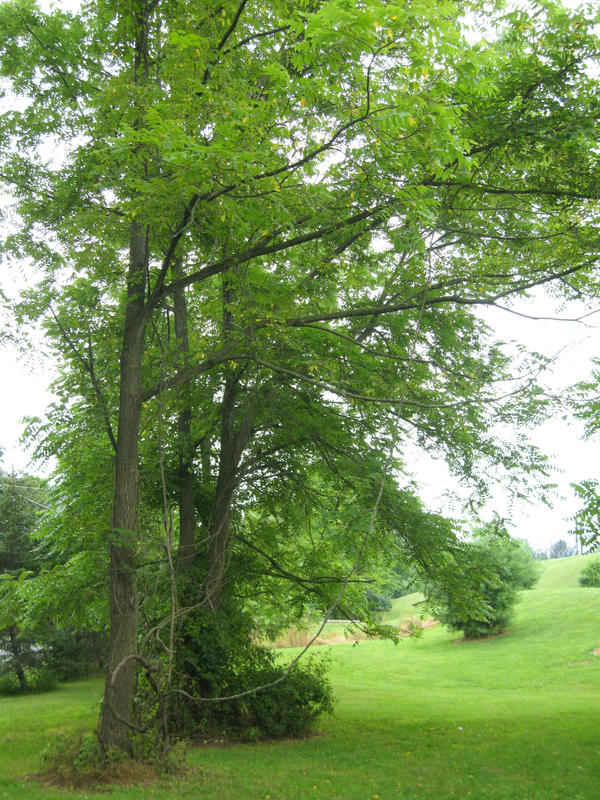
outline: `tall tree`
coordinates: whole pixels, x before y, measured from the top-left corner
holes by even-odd
[[[598,50],[590,20],[547,2],[532,15],[516,11],[498,17],[493,41],[473,44],[465,37],[465,14],[483,11],[479,3],[380,2],[276,3],[91,2],[79,14],[43,13],[29,0],[0,5],[1,74],[20,103],[1,120],[3,182],[17,194],[18,230],[4,238],[5,255],[27,259],[42,271],[42,282],[20,309],[28,317],[44,317],[72,372],[66,380],[86,402],[91,394],[114,455],[112,518],[104,536],[109,551],[111,648],[100,732],[104,743],[127,743],[137,651],[140,445],[158,414],[176,427],[174,456],[181,500],[183,562],[192,554],[192,473],[211,486],[210,497],[194,503],[207,534],[204,600],[218,609],[224,587],[236,493],[253,491],[247,477],[253,469],[267,479],[270,463],[302,472],[302,460],[317,459],[335,469],[362,446],[376,456],[361,463],[379,471],[385,460],[375,454],[395,439],[397,426],[427,447],[442,448],[458,472],[474,476],[477,459],[518,465],[524,454],[495,444],[485,427],[495,415],[516,420],[534,409],[489,388],[510,378],[501,351],[485,345],[484,332],[468,309],[594,267],[598,250],[589,212],[599,193],[596,157],[599,93],[586,68]],[[289,422],[300,411],[310,423],[303,435]],[[373,479],[361,494],[360,509],[375,495]],[[315,420],[320,415],[336,422],[330,435]],[[364,513],[352,528],[364,530]]]

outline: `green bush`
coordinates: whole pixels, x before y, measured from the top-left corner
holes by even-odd
[[[332,710],[332,696],[331,689],[323,674],[323,663],[309,662],[295,668],[284,678],[285,666],[265,660],[265,665],[248,668],[238,678],[235,685],[225,686],[223,691],[239,693],[250,690],[251,693],[237,699],[221,703],[209,709],[206,721],[213,731],[223,730],[228,736],[251,740],[270,738],[294,738],[308,735],[312,730],[316,720],[323,712]],[[267,687],[256,692],[251,691],[260,686]]]
[[[454,630],[463,631],[465,638],[471,639],[502,633],[510,621],[518,590],[532,587],[536,582],[539,572],[531,550],[525,542],[504,537],[488,535],[484,533],[455,553],[454,560],[448,572],[449,578],[447,584],[430,587],[428,593],[430,602],[441,622]]]
[[[381,593],[369,590],[365,593],[369,611],[373,613],[380,613],[388,611],[392,608],[392,603],[390,598]]]
[[[48,630],[44,636],[40,637],[44,645],[43,656],[43,661],[46,666],[58,675],[60,681],[70,681],[103,675],[106,666],[105,657],[108,647],[108,639],[106,634],[101,632],[78,631],[68,628],[62,629],[54,628]]]
[[[115,748],[107,750],[102,747],[96,735],[92,733],[69,733],[56,736],[52,741],[47,744],[42,753],[43,774],[51,778],[53,783],[74,788],[102,782],[113,771],[114,767],[126,759],[126,754],[122,751]]]
[[[103,747],[95,733],[80,732],[59,735],[46,745],[42,753],[43,775],[54,784],[76,788],[87,786],[98,786],[105,787],[107,783],[129,783],[181,771],[184,767],[184,748],[180,745],[165,749],[161,743],[157,746],[153,733],[132,735],[132,751],[131,756],[117,747]]]
[[[600,587],[600,559],[594,559],[584,566],[579,578],[579,582],[581,586],[590,587]]]
[[[54,672],[45,668],[26,667],[24,670],[26,685],[22,686],[15,672],[11,669],[5,668],[0,673],[0,696],[5,696],[25,694],[41,693],[54,690],[58,685],[58,679]]]
[[[51,771],[62,772],[66,770],[84,773],[100,773],[103,769],[107,759],[113,761],[122,759],[126,755],[121,751],[111,751],[109,755],[102,747],[96,735],[92,733],[70,733],[57,736],[48,743],[42,752],[42,761],[45,767]]]
[[[332,711],[333,699],[331,686],[325,675],[327,665],[323,660],[307,659],[286,674],[286,663],[280,663],[278,653],[253,643],[243,616],[232,614],[218,618],[208,613],[202,612],[187,620],[178,647],[176,690],[182,690],[194,697],[205,698],[205,701],[193,701],[175,691],[169,695],[169,726],[172,733],[181,738],[220,737],[247,740],[306,736],[311,732],[318,717]],[[141,685],[139,697],[147,715],[151,710],[151,693]],[[225,697],[240,694],[244,695],[228,701],[211,701],[210,698]]]

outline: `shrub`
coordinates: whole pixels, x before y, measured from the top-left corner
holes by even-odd
[[[579,582],[581,586],[590,587],[600,587],[600,559],[593,559],[583,569],[579,577]]]
[[[22,688],[15,673],[3,671],[0,675],[0,696],[5,696],[16,695],[23,692]]]
[[[0,694],[15,694],[46,691],[56,688],[59,682],[97,676],[103,673],[106,644],[106,634],[83,631],[79,632],[71,629],[60,629],[49,624],[44,630],[28,631],[21,631],[14,626],[0,630],[0,651],[3,655],[0,660]],[[9,672],[13,677],[8,677]]]
[[[45,780],[58,785],[73,788],[105,783],[118,778],[120,765],[128,760],[124,752],[115,748],[107,750],[102,747],[96,735],[92,733],[70,733],[57,736],[42,751],[43,776]]]
[[[331,712],[333,703],[331,686],[325,675],[327,665],[323,659],[308,659],[297,665],[286,675],[286,665],[274,651],[253,643],[243,616],[232,614],[218,618],[206,612],[200,612],[187,620],[178,645],[177,682],[174,688],[209,701],[194,701],[174,691],[169,697],[168,715],[171,733],[183,738],[222,737],[250,740],[305,736],[311,732],[318,717],[323,713]],[[141,683],[138,697],[141,710],[151,714],[153,701],[149,688]],[[209,698],[239,695],[244,695],[228,701],[211,702]]]
[[[266,659],[264,665],[254,665],[237,676],[236,686],[224,687],[225,691],[239,693],[262,686],[267,687],[234,700],[221,703],[211,709],[207,721],[213,728],[224,730],[229,736],[252,740],[275,738],[301,737],[310,734],[316,720],[323,712],[332,710],[332,695],[330,685],[324,678],[323,662],[310,661],[292,669],[285,678],[285,665]]]
[[[368,590],[366,593],[366,598],[369,611],[373,613],[380,613],[388,611],[392,608],[392,603],[390,598],[378,592]]]
[[[109,752],[103,750],[97,737],[92,733],[70,733],[58,736],[48,743],[42,752],[42,761],[46,770],[58,777],[67,778],[76,775],[91,777],[99,777],[105,769],[108,761],[112,763],[125,759],[125,754],[117,749]]]
[[[58,684],[58,679],[55,673],[48,669],[43,668],[25,667],[24,672],[26,684],[22,686],[15,672],[11,669],[5,668],[0,673],[0,696],[40,693],[51,691],[57,688]]]
[[[463,546],[462,550],[457,553],[449,571],[450,579],[446,585],[431,587],[428,593],[430,602],[440,620],[453,630],[462,630],[466,639],[478,638],[503,632],[510,620],[519,589],[532,587],[537,579],[538,571],[531,549],[523,541],[497,537],[484,534]]]
[[[56,628],[47,631],[43,641],[44,646],[43,657],[44,664],[57,674],[62,681],[69,681],[99,676],[105,671],[105,657],[108,645],[107,635],[101,632],[79,631],[68,628],[62,629]]]
[[[62,786],[73,788],[104,786],[111,783],[138,783],[142,781],[154,781],[161,775],[183,770],[185,753],[183,747],[179,745],[166,749],[161,746],[156,747],[152,732],[147,735],[136,734],[132,738],[132,756],[115,747],[107,748],[102,746],[95,733],[81,732],[59,735],[47,744],[42,753],[43,776],[46,781]]]

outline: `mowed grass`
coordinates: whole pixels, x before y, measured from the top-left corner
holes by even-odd
[[[320,734],[306,740],[198,748],[189,752],[190,773],[185,777],[150,786],[112,787],[103,796],[125,799],[280,800],[388,800],[598,800],[600,796],[600,657],[593,654],[600,645],[600,590],[578,587],[577,578],[586,558],[573,558],[547,562],[537,588],[522,595],[512,627],[506,635],[470,643],[440,626],[428,630],[420,640],[404,640],[398,645],[377,641],[331,647],[332,677],[338,702],[335,715],[322,723]],[[24,778],[39,768],[39,752],[44,742],[62,731],[94,725],[102,687],[99,681],[69,685],[52,694],[0,701],[0,799],[90,798],[93,792],[66,792],[38,786]],[[392,613],[404,614],[401,602]]]

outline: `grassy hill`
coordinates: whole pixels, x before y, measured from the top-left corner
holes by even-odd
[[[421,593],[416,592],[393,600],[391,610],[383,615],[385,622],[394,625],[399,626],[407,620],[414,617],[419,617],[421,614],[421,609],[418,604],[423,601],[424,597]]]
[[[190,752],[189,761],[195,771],[179,781],[148,787],[116,787],[101,796],[130,800],[201,798],[205,800],[369,800],[596,800],[600,795],[600,741],[597,734],[600,711],[600,657],[593,654],[600,645],[600,589],[580,588],[576,580],[586,560],[585,556],[546,562],[538,587],[522,594],[513,625],[505,635],[469,643],[440,626],[428,630],[420,640],[404,640],[398,645],[377,641],[331,647],[332,676],[338,701],[335,715],[323,722],[321,735],[301,741],[199,748]],[[98,681],[69,685],[52,694],[22,699],[0,699],[0,798],[84,798],[92,794],[59,792],[23,782],[24,775],[38,768],[40,745],[59,731],[94,724],[101,687]],[[389,615],[397,619],[414,613],[410,598],[400,598]]]

